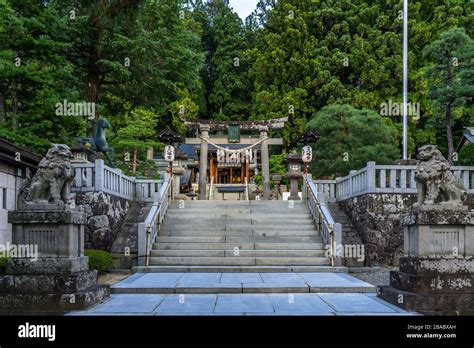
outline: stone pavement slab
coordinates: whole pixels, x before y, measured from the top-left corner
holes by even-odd
[[[268,297],[266,294],[240,294],[238,295],[224,294],[218,296],[215,310],[215,314],[219,314],[224,315],[228,313],[274,313],[274,310]]]
[[[184,273],[137,273],[125,279],[118,283],[113,286],[114,288],[141,287],[145,288],[154,287],[158,287],[162,288],[167,287],[174,287],[180,278],[186,274]]]
[[[199,273],[166,272],[162,273],[137,273],[111,287],[112,293],[211,293],[272,293],[293,292],[297,293],[318,292],[375,292],[375,287],[358,279],[346,274],[329,272],[307,273],[256,272],[228,273],[217,272],[213,273]]]
[[[263,282],[263,280],[260,274],[261,273],[223,273],[221,279],[220,284],[223,285],[242,285],[242,283],[255,283],[259,284]]]
[[[396,311],[390,307],[374,299],[373,296],[368,296],[364,294],[352,293],[319,293],[319,297],[333,308],[336,312],[365,313],[395,313]]]
[[[161,314],[168,315],[209,315],[213,314],[216,302],[217,295],[209,294],[186,295],[182,294],[180,295],[169,295],[153,312],[159,315]]]
[[[85,311],[73,312],[73,314],[91,315],[99,313],[106,315],[112,314],[127,315],[150,314],[164,300],[166,295],[134,294],[119,294],[115,295],[113,294],[110,298],[104,302],[92,307]]]
[[[347,294],[334,293],[278,294],[273,293],[269,294],[183,294],[161,295],[137,294],[115,294],[108,300],[85,311],[75,311],[68,314],[75,316],[95,316],[102,315],[106,316],[129,315],[212,315],[226,316],[231,315],[279,315],[288,316],[309,315],[313,316],[330,315],[346,316],[397,315],[419,315],[413,312],[407,312],[386,302],[372,294],[363,294],[359,293]]]
[[[328,315],[334,313],[333,309],[319,297],[313,294],[290,294],[269,294],[268,296],[276,313],[280,315]]]
[[[322,274],[312,273],[298,273],[306,282],[310,288],[310,292],[375,292],[376,288],[372,285],[349,275],[341,273],[326,273]]]

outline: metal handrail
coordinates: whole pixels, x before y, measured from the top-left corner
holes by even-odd
[[[146,241],[145,264],[147,267],[149,264],[150,254],[152,249],[152,245],[154,242],[161,228],[162,222],[166,214],[170,201],[172,201],[172,193],[171,189],[172,187],[173,175],[170,175],[168,179],[164,183],[157,194],[157,198],[149,212],[145,221],[146,231]]]
[[[320,232],[324,243],[329,246],[329,256],[331,260],[331,265],[334,266],[339,263],[334,247],[335,242],[339,244],[341,243],[341,233],[342,227],[340,223],[335,223],[335,222],[325,202],[325,196],[317,191],[315,184],[305,176],[304,180],[306,196],[305,196],[307,205],[315,222],[319,232]]]

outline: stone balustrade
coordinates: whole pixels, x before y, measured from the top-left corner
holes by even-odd
[[[126,175],[119,169],[115,168],[111,168],[105,165],[103,160],[99,159],[92,163],[73,163],[76,174],[71,191],[75,193],[102,191],[118,197],[136,201],[153,202],[163,183],[163,180],[151,180],[137,179]]]
[[[326,195],[329,201],[340,201],[370,193],[416,194],[417,190],[414,176],[415,176],[416,165],[378,165],[374,162],[368,162],[365,168],[352,171],[347,176],[333,180],[313,180],[318,193],[322,193]],[[474,194],[474,166],[454,166],[450,168],[456,176],[460,177],[468,194]]]

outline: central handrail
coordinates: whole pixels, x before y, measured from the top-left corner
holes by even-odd
[[[144,222],[139,224],[138,229],[138,261],[139,265],[149,265],[149,259],[153,244],[161,228],[161,225],[166,214],[170,201],[172,201],[172,187],[173,175],[165,174],[165,179],[163,184],[157,193],[156,198]],[[144,260],[141,256],[145,256]]]
[[[309,174],[304,176],[305,196],[306,201],[309,209],[323,240],[323,242],[329,250],[329,258],[330,256],[332,266],[339,266],[341,262],[334,247],[342,244],[342,227],[340,223],[336,223],[333,218],[328,207],[327,206],[324,194],[319,193],[314,183],[311,179],[308,178]]]

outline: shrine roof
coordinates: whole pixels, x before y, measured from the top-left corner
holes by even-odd
[[[258,131],[260,127],[265,126],[271,129],[279,129],[283,128],[285,124],[288,120],[288,117],[283,117],[283,118],[264,120],[232,121],[207,120],[201,119],[192,119],[182,118],[182,120],[189,128],[194,129],[198,129],[204,126],[208,127],[212,130],[227,130],[229,125],[239,125],[242,130],[253,130]]]

